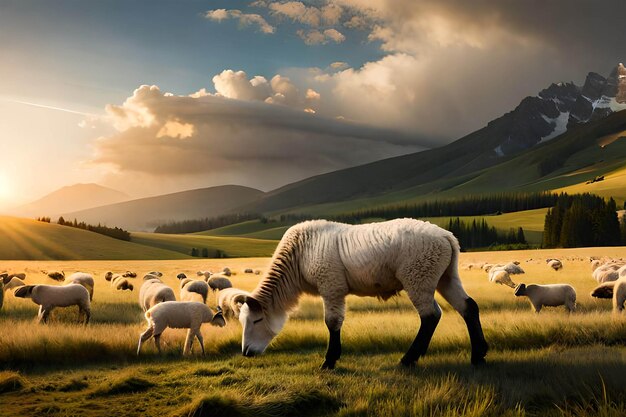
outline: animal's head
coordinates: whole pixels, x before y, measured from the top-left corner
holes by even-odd
[[[254,356],[263,353],[275,336],[280,332],[286,321],[287,317],[286,313],[279,313],[266,311],[259,301],[252,297],[248,296],[241,308],[239,318],[243,328],[242,347],[242,354],[245,356]]]
[[[213,317],[210,324],[213,326],[220,327],[224,327],[226,324],[221,307],[217,306],[217,312]]]
[[[514,295],[517,296],[525,296],[526,294],[526,286],[523,282],[515,287],[515,290]]]
[[[48,277],[56,281],[60,281],[61,282],[65,280],[65,275],[63,271],[59,272],[52,272],[48,273]]]
[[[9,283],[11,281],[12,277],[11,277],[6,273],[2,273],[4,274],[0,274],[0,281],[2,281],[5,285]]]
[[[26,285],[17,288],[14,293],[14,296],[20,298],[31,298],[32,296],[33,289],[35,288],[35,285]]]
[[[154,280],[161,281],[159,277],[160,276],[149,274],[145,275],[143,278],[144,283],[145,281]]]
[[[149,272],[148,275],[153,275],[157,277],[162,277],[163,274],[161,272],[157,271],[151,271],[153,272]]]
[[[600,285],[593,290],[590,295],[593,297],[598,298],[609,299],[613,297],[614,287],[613,285]]]
[[[106,281],[111,281],[113,276],[113,273],[110,271],[106,273],[105,276],[104,275]]]
[[[177,276],[177,277],[179,280],[183,280],[183,279],[187,278],[186,274],[182,273],[179,273]]]

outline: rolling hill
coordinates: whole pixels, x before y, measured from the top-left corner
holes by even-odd
[[[182,253],[115,239],[88,231],[60,225],[41,222],[29,219],[0,216],[0,260],[97,260],[127,260],[181,259],[191,257]]]
[[[129,196],[119,191],[96,184],[79,184],[63,187],[37,200],[10,210],[10,214],[13,214],[26,217],[45,216],[50,216],[55,217],[62,213],[87,209],[122,202],[130,199]]]
[[[152,197],[133,200],[80,211],[75,211],[62,214],[68,219],[76,219],[93,224],[101,223],[110,226],[115,226],[130,230],[145,231],[152,230],[159,224],[175,220],[183,220],[217,216],[229,212],[235,208],[251,203],[262,196],[263,192],[252,188],[233,185],[221,186],[192,190]]]

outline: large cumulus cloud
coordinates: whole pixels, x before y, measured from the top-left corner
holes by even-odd
[[[310,88],[300,95],[290,91],[294,86],[282,77],[274,77],[260,95],[251,82],[258,79],[232,72],[225,79],[233,79],[234,84],[220,87],[221,93],[211,94],[203,91],[187,96],[176,96],[162,92],[157,86],[140,86],[122,105],[107,105],[107,121],[115,127],[115,134],[99,138],[95,143],[95,156],[92,163],[110,165],[115,173],[110,176],[109,183],[122,183],[128,187],[155,187],[163,181],[178,182],[178,188],[234,183],[269,189],[309,176],[336,169],[422,149],[432,143],[392,131],[312,114],[303,107],[307,101],[317,101],[320,95]],[[279,96],[289,97],[296,94],[293,105],[272,104],[273,98]]]

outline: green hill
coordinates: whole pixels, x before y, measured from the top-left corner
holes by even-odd
[[[280,240],[284,232],[295,222],[279,222],[273,221],[267,222],[263,222],[259,220],[251,220],[243,222],[197,233],[194,235],[217,236],[237,236],[257,239],[274,240]]]
[[[230,236],[226,237],[214,236],[207,236],[195,234],[180,235],[136,232],[132,234],[132,241],[143,245],[150,246],[189,255],[194,247],[200,251],[205,248],[209,251],[209,257],[214,257],[218,255],[219,250],[223,256],[230,257],[263,257],[272,255],[278,242],[275,240],[264,240]]]
[[[181,259],[190,257],[182,253],[120,240],[84,230],[21,218],[0,216],[0,259],[5,260],[124,260],[135,259],[139,260],[174,259]]]

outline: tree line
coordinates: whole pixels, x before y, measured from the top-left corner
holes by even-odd
[[[622,219],[621,225],[617,213],[617,205],[612,197],[607,201],[596,195],[587,193],[574,195],[560,194],[553,208],[549,209],[545,217],[543,239],[542,246],[546,248],[563,247],[608,246],[615,246],[626,243],[626,219]]]
[[[250,220],[260,219],[262,217],[257,214],[230,214],[214,217],[207,217],[199,219],[195,219],[179,221],[173,221],[157,226],[154,231],[155,233],[174,234],[194,233],[209,230],[234,224]]]
[[[527,247],[527,243],[522,226],[516,229],[512,228],[507,232],[498,231],[495,227],[489,226],[484,218],[479,220],[474,219],[470,222],[461,221],[458,217],[456,218],[450,218],[445,228],[456,236],[461,246],[462,250],[470,249],[483,248],[506,245],[518,245],[518,248]]]
[[[72,221],[65,220],[62,216],[57,220],[57,224],[81,229],[86,230],[108,236],[117,239],[127,241],[131,241],[131,236],[129,232],[121,228],[113,227],[113,228],[101,225],[102,224],[94,225],[88,224],[84,222],[78,222],[76,218]],[[44,218],[47,219],[49,223],[49,218]],[[39,220],[44,221],[46,220]]]

